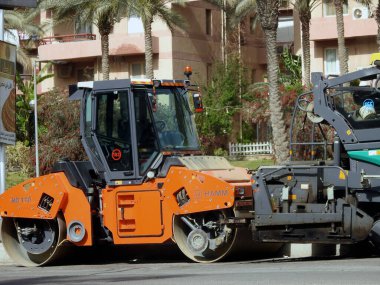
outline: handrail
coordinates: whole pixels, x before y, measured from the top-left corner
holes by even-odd
[[[73,34],[54,36],[41,38],[39,42],[40,45],[43,45],[55,43],[79,41],[90,40],[96,40],[96,36],[95,34],[83,33],[81,34]]]

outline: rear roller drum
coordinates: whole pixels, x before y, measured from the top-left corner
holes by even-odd
[[[193,214],[185,216],[175,216],[174,219],[173,232],[175,241],[182,252],[189,258],[197,262],[206,263],[214,262],[223,258],[230,252],[236,236],[236,230],[228,227],[219,222],[226,217],[226,211],[211,211],[213,212],[208,212]]]
[[[46,265],[61,256],[60,249],[61,242],[66,238],[66,230],[65,223],[62,217],[59,216],[55,219],[50,220],[44,219],[7,218],[3,218],[1,225],[1,234],[4,247],[9,256],[18,264],[26,266],[37,266]]]

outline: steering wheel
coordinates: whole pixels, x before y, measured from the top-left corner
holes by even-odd
[[[310,96],[312,93],[312,91],[308,91],[310,92],[303,93],[298,96],[296,100],[297,107],[301,110],[305,112],[309,112],[307,110],[309,104],[313,101],[311,97]]]
[[[156,121],[156,124],[155,124],[157,128],[157,130],[161,132],[162,131],[166,128],[166,124],[165,121],[161,120]]]

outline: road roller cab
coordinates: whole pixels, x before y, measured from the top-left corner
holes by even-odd
[[[90,246],[102,243],[123,244],[159,244],[174,240],[185,255],[198,262],[210,262],[220,259],[230,251],[235,240],[237,230],[228,223],[239,214],[244,222],[244,215],[253,215],[247,210],[252,203],[252,190],[249,183],[250,177],[246,170],[233,167],[224,158],[202,156],[194,120],[193,112],[201,112],[202,104],[199,89],[191,85],[188,80],[109,80],[101,81],[82,82],[70,87],[70,100],[81,100],[81,119],[80,126],[81,140],[89,160],[80,162],[61,160],[55,166],[51,174],[31,179],[6,191],[0,198],[0,213],[3,219],[2,232],[4,246],[11,257],[19,263],[27,266],[48,264],[58,256],[61,244],[68,243],[78,246]],[[234,204],[237,195],[240,205]],[[194,102],[194,108],[190,107],[189,101]]]

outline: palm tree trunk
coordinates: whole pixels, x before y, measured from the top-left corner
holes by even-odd
[[[101,40],[102,58],[102,70],[103,80],[109,80],[110,67],[109,66],[109,34],[101,34]]]
[[[144,24],[145,38],[145,69],[146,77],[150,79],[154,79],[153,66],[153,60],[152,41],[152,29],[151,24],[152,26],[152,21],[150,20],[146,20]]]
[[[288,142],[285,127],[285,123],[283,117],[283,112],[280,97],[278,85],[278,78],[279,66],[278,62],[276,42],[277,36],[277,31],[269,30],[265,30],[264,33],[265,33],[267,53],[267,60],[269,88],[269,106],[271,122],[275,151],[276,162],[281,163],[289,159],[289,155]]]
[[[277,163],[282,163],[289,159],[288,143],[283,116],[283,112],[280,99],[278,84],[278,78],[279,66],[277,54],[277,33],[279,9],[279,0],[257,0],[258,13],[261,25],[265,35],[267,60],[268,77],[269,85],[269,107],[275,152],[275,156]]]
[[[310,20],[305,19],[301,19],[302,40],[302,52],[304,68],[304,78],[303,80],[305,85],[309,87],[311,85],[310,78],[310,57],[311,59],[310,50]]]
[[[340,74],[342,75],[348,73],[348,56],[347,51],[345,46],[344,31],[344,27],[343,6],[343,0],[334,0],[334,2],[336,13],[337,32],[338,34],[338,54],[340,69]]]
[[[380,2],[379,0],[376,10],[375,15],[375,19],[378,26],[377,42],[378,46],[378,50],[380,51]]]

